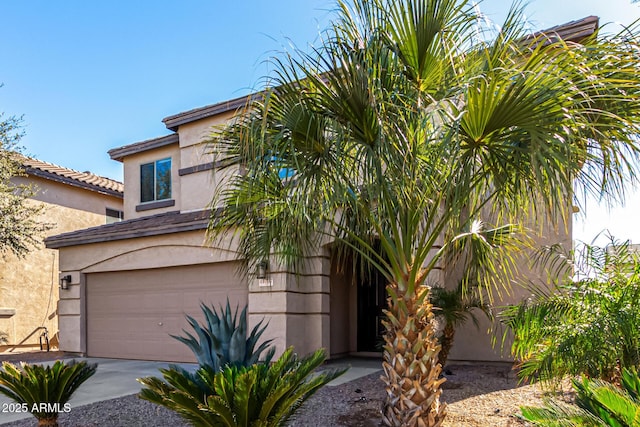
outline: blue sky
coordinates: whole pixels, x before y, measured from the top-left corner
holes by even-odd
[[[223,1],[219,0],[149,1],[90,1],[68,0],[58,2],[25,0],[0,2],[0,39],[3,57],[0,73],[0,110],[7,115],[24,115],[26,136],[22,141],[27,154],[53,163],[122,180],[121,164],[111,160],[107,154],[109,149],[169,133],[160,120],[166,116],[243,95],[254,89],[268,69],[266,59],[293,44],[303,48],[318,41],[318,31],[325,27],[335,3],[331,0]],[[640,4],[625,0],[531,0],[526,10],[532,28],[542,29],[590,15],[599,15],[602,24],[608,22],[630,23],[640,17]],[[606,210],[589,207],[587,225],[576,223],[576,238],[587,239],[596,231],[608,226],[618,236],[640,241],[640,227],[630,234],[627,221],[635,220],[633,212],[640,212],[640,196],[632,194],[625,209],[614,210],[612,219]],[[484,0],[479,7],[492,19],[499,22],[511,3],[503,0]]]

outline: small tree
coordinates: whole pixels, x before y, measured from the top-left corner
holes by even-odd
[[[46,226],[38,222],[36,218],[43,208],[27,201],[36,193],[33,186],[14,183],[11,179],[25,174],[21,160],[19,142],[23,135],[21,127],[21,118],[13,117],[4,118],[4,114],[0,112],[0,254],[12,253],[18,256],[24,256],[30,248],[38,244],[38,237]]]
[[[493,315],[492,308],[488,301],[480,295],[480,291],[476,286],[465,289],[464,282],[459,282],[455,289],[450,289],[442,287],[433,287],[430,296],[436,319],[442,323],[443,329],[440,338],[441,349],[438,357],[440,365],[445,366],[450,352],[453,346],[456,329],[462,326],[470,319],[475,326],[479,329],[479,324],[475,309],[483,313],[489,320],[493,320]]]

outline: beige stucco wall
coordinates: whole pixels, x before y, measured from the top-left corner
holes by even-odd
[[[180,144],[180,168],[184,169],[220,160],[213,152],[215,150],[209,145],[203,142],[208,139],[210,135],[234,117],[232,111],[213,117],[182,125],[178,129]],[[227,177],[236,171],[215,169],[217,170],[208,170],[181,176],[181,203],[182,211],[196,210],[208,206],[211,202],[215,192],[222,188]]]
[[[212,199],[215,189],[219,188],[221,182],[229,172],[206,170],[180,175],[178,171],[203,165],[216,160],[209,147],[203,142],[217,127],[231,119],[233,114],[229,112],[213,117],[182,125],[178,129],[179,143],[157,148],[127,156],[123,159],[124,178],[127,188],[124,205],[125,219],[137,218],[177,210],[184,212],[202,209],[208,206]],[[136,212],[136,206],[140,205],[140,165],[168,157],[172,158],[172,199],[176,201],[174,206]]]
[[[206,242],[204,231],[194,231],[60,248],[60,274],[71,274],[73,279],[69,290],[61,291],[60,302],[60,348],[66,351],[84,353],[86,349],[85,279],[88,274],[97,273],[206,264],[236,260],[235,243],[232,235],[218,242],[216,247],[205,246]],[[279,355],[289,346],[294,346],[297,352],[305,354],[322,347],[329,349],[330,345],[329,275],[330,261],[324,254],[307,259],[305,274],[297,277],[274,263],[270,264],[268,280],[250,279],[248,302],[249,324],[250,328],[264,319],[268,326],[262,338],[273,339]],[[180,283],[176,283],[176,289],[180,288]]]
[[[533,251],[546,245],[561,244],[567,251],[572,249],[572,223],[570,215],[570,206],[567,206],[567,222],[559,218],[539,222],[535,225],[531,222],[524,225],[530,229],[530,234],[532,249],[526,251],[519,256],[516,263],[518,269],[513,282],[500,294],[496,294],[496,298],[493,304],[495,313],[499,313],[501,306],[518,303],[532,294],[525,286],[549,287],[551,284],[546,270],[532,267],[532,257]],[[475,327],[471,320],[457,330],[454,345],[448,358],[452,361],[482,360],[487,361],[511,361],[510,352],[512,341],[511,337],[508,333],[503,345],[502,339],[506,329],[497,321],[492,324],[482,313],[478,312],[479,328]],[[455,287],[458,281],[453,281],[445,285],[449,287]],[[495,334],[496,339],[495,343],[490,342]]]
[[[185,148],[193,145],[200,144],[203,140],[208,138],[217,128],[226,123],[234,117],[234,111],[223,113],[215,116],[181,125],[178,130],[180,138],[180,147]],[[193,166],[193,164],[185,164],[181,167]]]
[[[43,326],[48,329],[50,338],[56,340],[58,331],[57,305],[59,293],[58,283],[58,251],[46,249],[41,242],[38,247],[29,252],[23,259],[8,253],[0,263],[0,308],[10,308],[15,310],[15,315],[8,317],[0,317],[0,331],[7,332],[10,345],[38,345],[40,333],[36,328]],[[32,202],[45,205],[39,221],[54,226],[42,235],[42,239],[48,236],[104,224],[106,220],[106,208],[122,210],[122,199],[35,177],[16,178],[16,182],[36,184],[39,189]]]
[[[85,279],[87,274],[96,273],[129,271],[147,269],[205,264],[235,260],[236,256],[234,251],[232,238],[221,241],[218,249],[204,246],[205,237],[203,231],[192,231],[108,242],[60,248],[60,259],[59,268],[62,275],[71,274],[72,282],[68,290],[60,291],[60,321],[60,350],[82,353],[86,353],[86,346]]]
[[[126,189],[124,197],[124,216],[125,220],[167,212],[181,210],[181,187],[178,172],[180,165],[180,157],[178,143],[167,146],[127,156],[123,162],[123,174]],[[171,158],[171,181],[172,185],[171,192],[171,199],[175,201],[175,205],[170,207],[158,208],[137,212],[136,206],[141,205],[140,200],[140,165],[160,160],[166,158]]]
[[[271,259],[268,280],[251,280],[249,288],[249,301],[250,323],[254,324],[264,318],[269,322],[269,327],[265,332],[265,338],[273,338],[279,355],[287,346],[293,346],[298,353],[307,354],[323,347],[331,354],[330,331],[330,260],[327,253],[323,249],[319,255],[305,259],[304,274],[294,275]]]

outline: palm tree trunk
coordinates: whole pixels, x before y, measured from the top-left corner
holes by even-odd
[[[58,427],[58,416],[56,413],[55,416],[51,416],[46,418],[39,418],[38,421],[38,427]]]
[[[414,295],[398,295],[398,284],[389,284],[387,293],[393,296],[388,299],[389,306],[384,323],[386,327],[383,366],[384,374],[382,378],[386,385],[387,394],[382,417],[385,425],[395,427],[405,426],[436,427],[441,425],[445,416],[445,404],[440,404],[441,385],[445,380],[440,378],[441,366],[438,362],[439,345],[435,336],[432,308],[428,298],[429,288],[420,285]]]
[[[452,347],[454,340],[455,332],[455,328],[452,324],[448,323],[444,326],[441,342],[441,349],[439,355],[439,360],[440,364],[444,367],[448,359],[448,356]]]

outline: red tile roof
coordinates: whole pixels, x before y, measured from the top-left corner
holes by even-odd
[[[54,181],[117,197],[123,198],[124,186],[121,182],[97,175],[90,172],[81,172],[32,158],[22,156],[21,161],[27,174]]]

